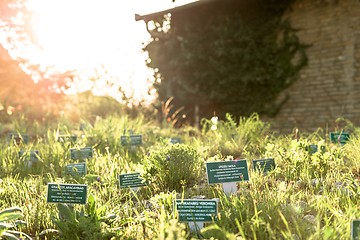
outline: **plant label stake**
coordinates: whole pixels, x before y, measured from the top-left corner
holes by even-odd
[[[263,173],[265,175],[272,170],[275,169],[275,162],[273,158],[269,158],[265,159],[261,159],[253,160],[253,168],[255,171],[259,171]]]
[[[86,204],[87,196],[87,185],[79,184],[66,184],[52,183],[48,183],[47,198],[47,202],[50,203],[57,203],[78,204]]]
[[[348,141],[350,138],[350,137],[349,133],[345,132],[339,132],[341,133],[335,132],[330,132],[330,140],[332,143],[341,145],[341,146],[348,142]]]
[[[137,148],[138,145],[139,147],[142,143],[142,135],[133,135],[127,136],[123,135],[125,136],[121,136],[120,141],[121,139],[121,145],[124,146],[130,146],[130,150],[131,152],[135,152]]]
[[[177,213],[179,222],[188,222],[189,226],[192,231],[197,231],[197,232],[203,228],[205,222],[212,222],[217,219],[218,212],[217,207],[218,205],[216,200],[184,199],[179,199],[174,201],[174,210],[175,208],[174,214]]]
[[[72,176],[85,176],[87,173],[86,162],[81,162],[83,163],[74,163],[66,165],[65,169],[65,173]]]
[[[72,148],[74,149],[70,149],[70,157],[72,160],[85,159],[89,159],[93,157],[93,151],[92,147],[87,147],[79,149]]]
[[[120,188],[130,188],[135,192],[139,191],[139,187],[146,186],[146,183],[144,183],[142,178],[140,177],[140,173],[136,172],[135,173],[121,174],[119,176],[119,184]]]
[[[312,155],[316,153],[317,151],[318,153],[318,145],[314,144],[310,144],[309,146],[308,144],[307,150],[311,156]],[[323,154],[326,150],[325,146],[321,146],[320,149]]]
[[[131,135],[129,136],[121,136],[120,141],[121,139],[121,145],[126,146],[137,146],[142,144],[142,135]]]
[[[236,194],[237,190],[237,186],[236,182],[225,182],[227,183],[222,183],[222,187],[225,194],[228,196],[232,194]]]
[[[314,144],[310,144],[307,149],[310,155],[311,155],[317,152],[318,150],[318,145]]]
[[[206,163],[206,170],[207,174],[208,184],[213,184],[222,183],[224,191],[226,190],[226,194],[234,193],[237,189],[236,186],[236,182],[244,181],[248,181],[249,179],[248,169],[246,160],[230,160],[232,161],[209,162]],[[233,184],[226,184],[231,183]]]
[[[190,231],[193,232],[200,232],[200,230],[204,228],[204,222],[191,222],[187,223],[189,224]]]

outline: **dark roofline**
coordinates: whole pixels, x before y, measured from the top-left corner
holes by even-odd
[[[195,2],[186,4],[181,6],[168,9],[158,12],[143,15],[137,14],[135,14],[135,19],[136,21],[143,20],[146,22],[162,17],[166,14],[171,13],[175,13],[198,7],[203,5],[206,4],[217,1],[221,1],[219,0],[200,0]]]

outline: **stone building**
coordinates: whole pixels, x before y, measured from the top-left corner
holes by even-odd
[[[287,94],[291,97],[282,107],[278,114],[272,120],[277,128],[280,128],[288,132],[295,127],[309,131],[314,131],[319,127],[331,130],[336,126],[335,120],[341,117],[346,118],[356,125],[360,125],[360,6],[360,0],[343,0],[339,1],[333,0],[296,0],[288,11],[285,17],[289,17],[293,26],[299,30],[297,34],[301,41],[312,45],[307,50],[308,64],[301,72],[298,80],[291,85],[283,94]]]

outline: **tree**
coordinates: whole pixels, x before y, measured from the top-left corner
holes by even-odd
[[[171,13],[170,29],[163,28],[167,20],[154,15],[155,28],[151,32],[153,39],[144,49],[149,52],[149,66],[157,70],[155,74],[156,81],[154,85],[158,92],[160,102],[173,97],[174,110],[183,106],[188,115],[194,115],[194,105],[198,105],[200,110],[199,114],[203,117],[211,117],[214,113],[221,117],[230,112],[235,116],[247,116],[255,112],[262,114],[274,115],[279,106],[274,102],[280,92],[290,85],[295,80],[299,71],[307,62],[305,51],[306,45],[299,43],[296,32],[286,20],[282,19],[283,13],[292,0],[275,1],[262,0],[246,1],[225,0],[223,1],[210,1],[205,4],[197,4],[198,7]]]
[[[10,115],[17,111],[22,112],[32,119],[41,119],[45,116],[57,116],[64,105],[64,92],[68,87],[74,76],[71,72],[62,72],[64,73],[52,72],[49,68],[44,70],[38,65],[31,63],[30,59],[22,58],[18,56],[13,59],[8,52],[12,52],[18,50],[23,45],[35,45],[36,41],[31,31],[31,14],[26,7],[26,0],[6,0],[0,2],[0,35],[7,36],[6,39],[0,39],[0,112],[2,117],[0,120],[4,121]],[[32,77],[36,77],[37,83],[33,81]],[[24,73],[25,68],[29,74]],[[1,46],[6,46],[6,49]]]

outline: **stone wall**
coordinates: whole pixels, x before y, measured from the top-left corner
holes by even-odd
[[[275,128],[284,133],[289,133],[298,127],[300,131],[314,131],[320,127],[330,131],[334,129],[336,118],[343,117],[360,126],[360,0],[296,0],[286,15],[295,28],[299,29],[298,36],[301,42],[312,45],[306,50],[309,59],[308,66],[302,70],[297,81],[281,94],[279,99],[289,96],[289,100],[283,105],[276,117],[270,120]]]

